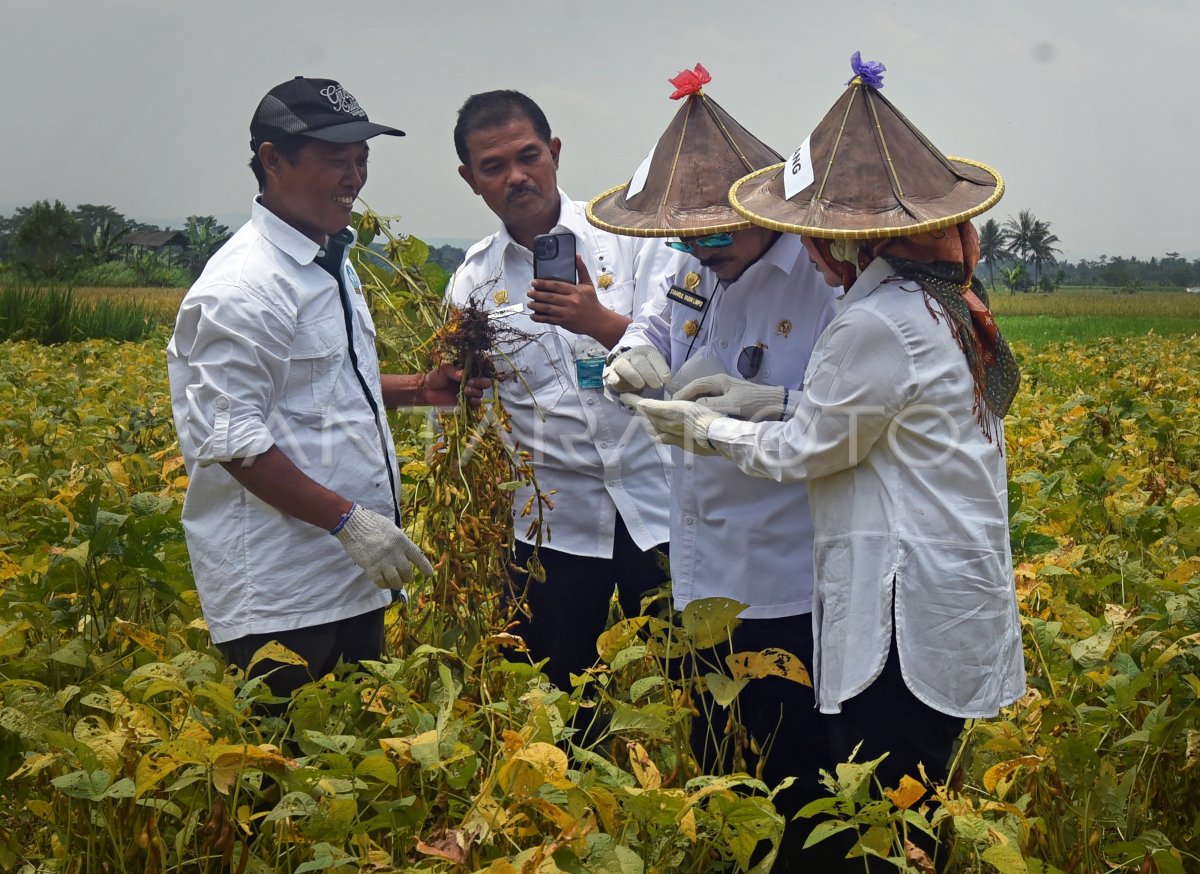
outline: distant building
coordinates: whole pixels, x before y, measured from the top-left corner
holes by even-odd
[[[181,252],[189,246],[189,241],[186,235],[179,231],[138,230],[130,233],[119,240],[119,244],[129,249],[134,248],[143,249],[157,252],[167,248],[176,248]]]

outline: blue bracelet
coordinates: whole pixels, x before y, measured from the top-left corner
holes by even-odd
[[[787,417],[787,411],[789,399],[789,390],[785,385],[784,389],[783,402],[783,409],[780,416],[780,421],[785,421]]]
[[[338,534],[344,527],[352,514],[358,505],[356,502],[352,502],[351,508],[342,515],[337,524],[329,533],[332,535]]]

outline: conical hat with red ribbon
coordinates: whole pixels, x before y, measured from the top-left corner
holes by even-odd
[[[840,99],[787,161],[747,175],[732,186],[728,198],[738,213],[758,225],[775,230],[831,239],[863,239],[913,235],[953,226],[993,206],[1003,194],[1004,180],[995,169],[970,159],[946,157],[881,94],[883,64],[862,60],[856,51],[850,63],[855,74]]]
[[[671,99],[687,98],[661,137],[629,182],[603,192],[587,205],[587,217],[593,225],[613,233],[639,237],[699,236],[748,228],[752,224],[733,210],[728,201],[729,186],[749,172],[780,162],[783,157],[752,135],[702,90],[712,78],[699,63],[694,70],[685,70],[669,82],[677,87]]]

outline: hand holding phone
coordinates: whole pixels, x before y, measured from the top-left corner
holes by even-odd
[[[570,230],[556,228],[549,233],[538,235],[534,238],[533,245],[534,278],[567,282],[573,284],[578,282],[576,267],[576,238]]]

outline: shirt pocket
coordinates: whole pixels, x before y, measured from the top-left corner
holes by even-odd
[[[635,282],[631,279],[626,281],[615,282],[606,289],[596,287],[597,297],[601,304],[612,311],[630,318],[636,315],[633,311],[633,302],[635,287]]]
[[[564,354],[562,337],[551,327],[534,323],[524,315],[499,320],[502,326],[492,351],[492,358],[505,403],[511,407],[530,407],[545,412],[553,409],[563,397],[572,380],[569,369],[575,367],[570,354]]]
[[[280,406],[295,412],[325,413],[328,409],[340,376],[346,353],[346,341],[344,319],[330,315],[299,324],[291,345],[289,367]]]

